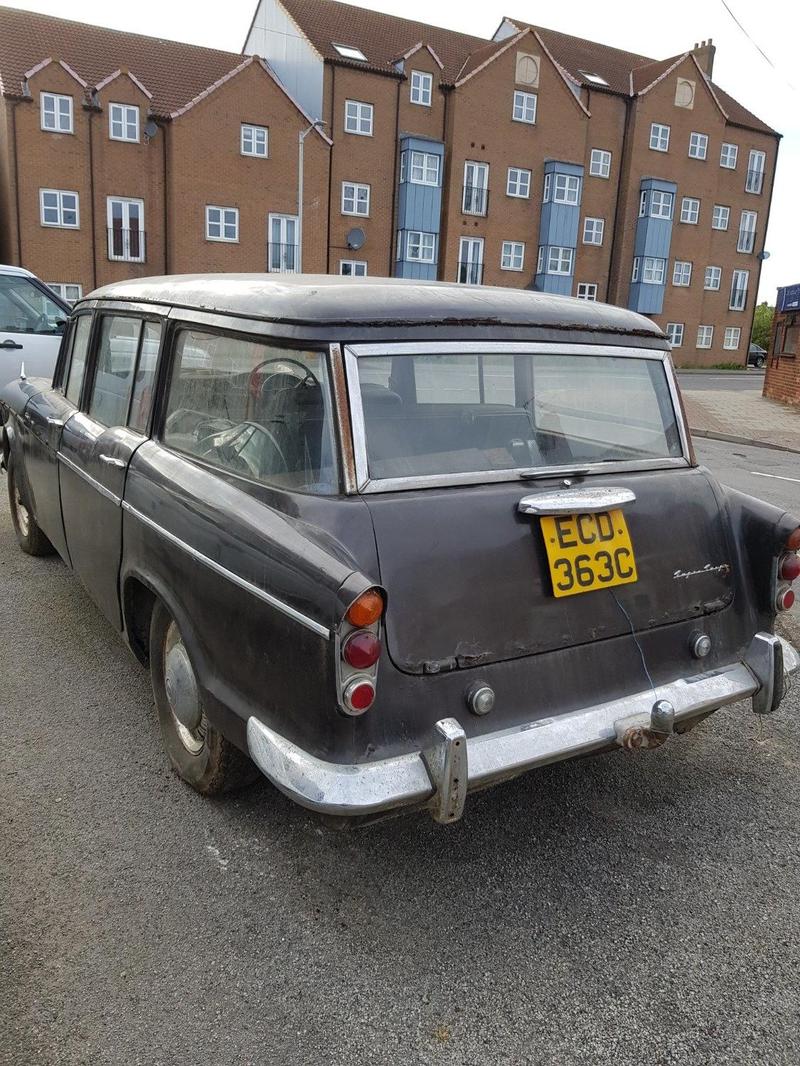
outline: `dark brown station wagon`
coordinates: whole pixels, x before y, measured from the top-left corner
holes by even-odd
[[[666,339],[652,321],[618,308],[521,291],[372,279],[228,275],[143,279],[102,288],[75,305],[53,382],[20,378],[3,391],[3,453],[18,541],[30,553],[58,552],[151,674],[164,743],[177,773],[202,793],[215,793],[252,777],[256,767],[290,798],[317,811],[353,817],[424,806],[443,822],[459,819],[468,793],[545,764],[615,747],[654,747],[721,708],[748,697],[759,714],[774,711],[800,658],[773,630],[777,612],[790,606],[800,565],[800,518],[723,487],[695,460]]]

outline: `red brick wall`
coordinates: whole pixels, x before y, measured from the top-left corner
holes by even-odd
[[[800,406],[800,314],[796,313],[786,314],[777,313],[774,317],[769,346],[763,394],[767,398]],[[788,346],[792,349],[784,354],[775,348],[785,351],[786,345],[783,340],[786,327],[792,328],[795,341]]]

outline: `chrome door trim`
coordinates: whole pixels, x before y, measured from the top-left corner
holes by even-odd
[[[63,453],[59,451],[57,454],[57,459],[84,480],[104,497],[109,500],[116,506],[120,506],[122,499],[82,469]]]
[[[496,341],[466,341],[460,340],[436,341],[364,343],[355,342],[346,346],[358,356],[370,356],[432,353],[449,354],[556,354],[623,356],[661,360],[669,356],[669,351],[662,348],[641,346],[641,338],[636,338],[636,346],[566,343],[562,345],[551,341],[516,341],[512,342]]]
[[[520,513],[531,515],[556,515],[587,514],[608,511],[636,500],[635,492],[627,488],[606,486],[579,486],[525,496],[518,502],[518,509]]]
[[[144,514],[124,499],[120,506],[127,512],[167,540],[210,569],[219,576],[225,578],[325,639],[330,639],[331,631],[320,623],[297,610],[253,583],[229,570],[196,549]]]

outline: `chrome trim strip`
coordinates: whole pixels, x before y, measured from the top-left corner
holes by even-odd
[[[518,504],[519,513],[534,515],[553,515],[597,513],[619,507],[636,499],[635,493],[631,489],[607,486],[588,487],[588,486],[539,493],[523,497]]]
[[[116,506],[120,506],[122,501],[120,497],[107,488],[81,468],[65,455],[59,451],[57,455],[58,460],[84,480],[103,496]]]
[[[715,671],[684,678],[608,702],[484,735],[467,739],[467,763],[468,791],[495,783],[534,768],[616,744],[616,722],[640,714],[649,720],[655,701],[666,700],[674,707],[674,721],[686,720],[755,695],[762,685],[745,662],[738,661]],[[408,805],[429,805],[436,815],[448,801],[436,792],[437,767],[447,758],[447,747],[459,734],[457,720],[445,719],[452,726],[444,733],[437,722],[432,747],[399,756],[359,764],[337,764],[318,759],[252,716],[247,725],[248,750],[257,767],[285,794],[304,807],[331,814],[348,815],[368,814]],[[780,637],[786,676],[799,670],[800,654]],[[440,775],[449,791],[450,775]],[[756,634],[752,647],[762,638],[772,634]]]
[[[222,566],[170,532],[124,500],[121,505],[123,509],[162,536],[171,543],[180,548],[197,561],[203,564],[220,576],[230,581],[304,626],[325,639],[330,639],[331,633],[329,629],[266,591]]]
[[[661,360],[671,354],[668,348],[642,346],[643,338],[632,338],[635,343],[629,346],[616,345],[568,343],[533,341],[466,341],[460,340],[440,341],[353,343],[347,347],[357,356],[400,355],[409,354],[416,355],[428,352],[460,354],[524,354],[529,353],[626,356]],[[659,338],[653,337],[654,342],[662,343]]]

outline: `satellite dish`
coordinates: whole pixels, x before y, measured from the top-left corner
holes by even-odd
[[[158,130],[158,126],[156,122],[151,119],[146,124],[144,128],[144,132],[146,136],[150,139],[156,136]]]
[[[770,256],[771,252],[765,250],[757,255],[757,258],[762,261],[767,260]]]
[[[348,232],[346,240],[347,240],[347,247],[353,250],[357,250],[361,249],[365,242],[366,237],[363,229],[356,227]]]

